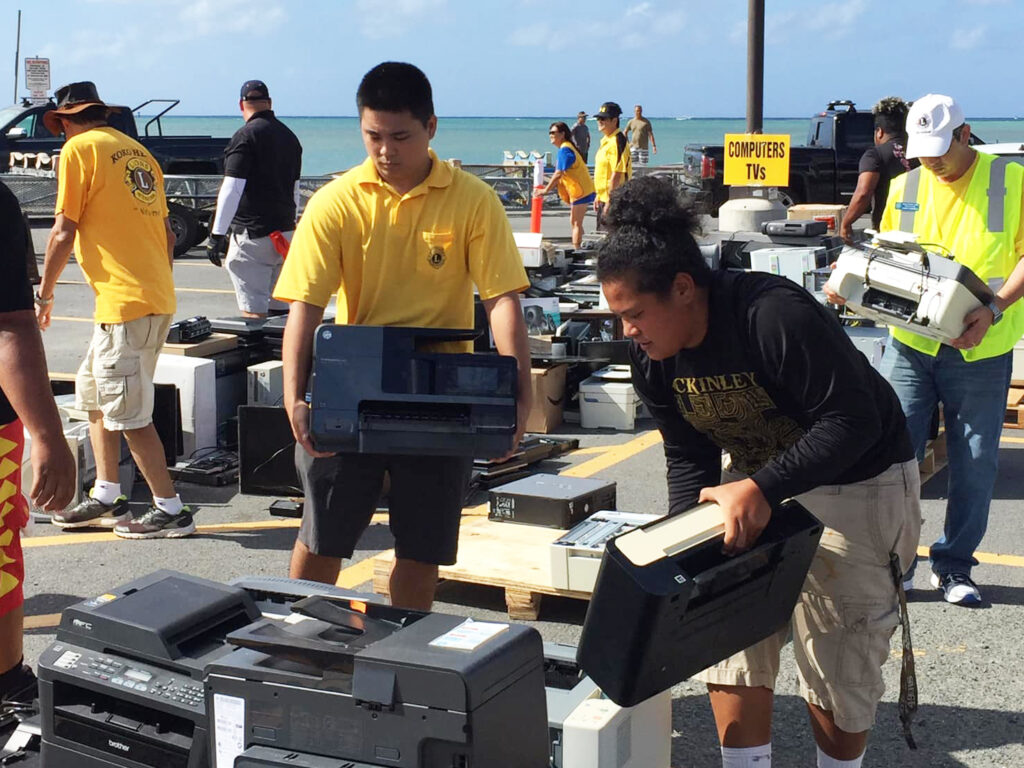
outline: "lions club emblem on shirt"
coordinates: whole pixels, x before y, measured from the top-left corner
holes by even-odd
[[[444,248],[438,245],[435,245],[431,247],[427,262],[435,269],[439,269],[444,265],[446,258]]]
[[[144,204],[152,204],[157,198],[156,180],[152,166],[147,159],[134,157],[129,160],[126,164],[124,181],[135,198]]]

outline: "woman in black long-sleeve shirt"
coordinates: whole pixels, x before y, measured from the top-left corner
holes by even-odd
[[[880,668],[889,653],[889,639],[899,620],[896,581],[889,570],[892,552],[906,569],[914,556],[920,527],[919,478],[901,407],[892,389],[848,339],[837,321],[802,288],[785,279],[760,273],[710,272],[694,239],[695,219],[669,183],[649,176],[631,181],[613,198],[608,213],[610,233],[599,254],[598,275],[611,308],[622,318],[625,332],[632,340],[633,383],[664,436],[671,513],[681,512],[698,501],[713,500],[723,508],[726,552],[740,551],[754,544],[779,500],[797,496],[827,527],[791,623],[796,660],[817,743],[819,766],[859,766],[883,687]],[[788,628],[701,674],[708,686],[722,744],[724,767],[769,766],[772,690]],[[722,450],[729,454],[731,467],[722,478]]]

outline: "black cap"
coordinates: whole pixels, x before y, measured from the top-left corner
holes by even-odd
[[[622,113],[622,109],[616,102],[604,102],[595,114],[595,117],[602,118],[618,118]]]
[[[240,95],[240,100],[270,100],[269,91],[265,83],[260,80],[249,80],[244,83],[241,88]]]

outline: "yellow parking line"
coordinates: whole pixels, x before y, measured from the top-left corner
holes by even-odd
[[[175,292],[200,293],[234,295],[234,290],[218,289],[190,288],[175,286]],[[87,285],[86,281],[75,281],[70,280],[66,281],[59,281],[57,285]]]
[[[1019,567],[1024,568],[1024,556],[979,552],[975,552],[973,556],[981,563],[1012,567]],[[927,559],[930,553],[929,547],[925,546],[918,547],[918,556]]]
[[[48,614],[30,616],[24,616],[24,630],[47,629],[56,627],[59,625],[62,613]]]
[[[656,429],[644,433],[626,443],[614,446],[599,456],[575,466],[561,473],[562,475],[572,477],[589,477],[610,467],[634,456],[649,448],[662,442],[661,434]]]
[[[340,572],[335,586],[352,589],[372,579],[374,562],[374,557],[368,557],[360,561],[351,565]]]
[[[51,321],[62,321],[77,322],[88,323],[92,324],[94,319],[90,318],[76,317],[60,316],[51,316]]]
[[[125,540],[110,532],[94,530],[72,533],[23,538],[21,544],[23,549],[80,544],[86,544]],[[254,521],[203,525],[197,526],[197,533],[221,534],[235,532],[298,528],[300,520],[296,518],[283,518],[261,521]],[[386,513],[373,514],[372,523],[382,523],[387,521]]]

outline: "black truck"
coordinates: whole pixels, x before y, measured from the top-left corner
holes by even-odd
[[[166,176],[215,176],[223,173],[223,153],[230,139],[208,136],[164,135],[160,119],[180,102],[170,99],[152,99],[132,109],[124,107],[110,115],[109,125],[144,144],[158,163]],[[50,158],[50,163],[42,168],[56,169],[54,160],[64,142],[64,136],[53,136],[45,126],[41,115],[55,106],[52,102],[39,105],[25,103],[0,109],[0,173],[15,172],[22,170],[20,163],[31,170],[37,170],[41,166],[28,163],[24,158]],[[177,238],[176,255],[205,240],[210,210],[209,202],[186,197],[169,202],[170,222]],[[34,194],[31,202],[21,199],[22,204],[29,216],[51,216],[53,210],[46,195]],[[162,105],[160,112],[147,120],[140,132],[135,119],[136,113],[152,105]],[[33,208],[32,202],[42,204]],[[55,196],[56,182],[52,184]]]
[[[805,146],[792,146],[790,154],[790,184],[779,190],[781,199],[788,205],[802,203],[848,203],[857,185],[859,161],[864,151],[873,144],[874,119],[871,111],[858,111],[851,100],[831,101],[823,111],[811,117]],[[729,197],[729,189],[723,185],[724,149],[722,145],[693,145],[685,146],[683,181],[692,194],[699,211],[716,216],[718,209]],[[982,141],[972,134],[970,143],[979,145]]]

